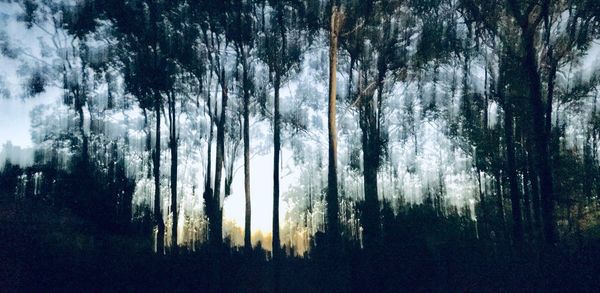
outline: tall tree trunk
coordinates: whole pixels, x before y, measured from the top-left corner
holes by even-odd
[[[523,60],[523,64],[528,75],[528,82],[530,94],[530,102],[534,132],[533,130],[536,152],[536,156],[538,173],[540,180],[542,215],[545,240],[546,244],[553,246],[557,243],[558,239],[556,228],[554,204],[552,165],[550,162],[549,147],[549,135],[545,129],[544,111],[542,97],[542,89],[541,80],[537,64],[534,36],[535,29],[526,25],[522,27],[521,41],[524,53]]]
[[[534,229],[534,233],[536,233],[536,237],[539,237],[540,233],[542,233],[541,229],[542,227],[542,220],[540,203],[539,184],[538,176],[535,168],[533,165],[533,156],[531,148],[531,143],[527,142],[526,146],[527,150],[527,159],[528,171],[529,175],[528,178],[530,183],[531,189],[531,206],[533,213],[533,218],[532,220]]]
[[[372,249],[376,247],[379,241],[380,227],[377,178],[377,173],[379,161],[378,140],[376,129],[374,99],[372,98],[363,101],[360,117],[362,134],[363,158],[363,168],[364,190],[365,201],[364,218],[364,245],[366,249]]]
[[[82,137],[82,160],[87,167],[89,160],[89,148],[88,137],[85,131],[85,118],[83,108],[86,104],[88,75],[86,69],[86,64],[84,60],[82,60],[81,73],[82,79],[81,84],[77,86],[75,97],[75,107],[79,117],[79,126],[80,134]],[[91,121],[92,117],[90,111],[90,129],[92,125]],[[80,48],[82,51],[85,45]]]
[[[479,198],[480,202],[481,223],[479,223],[481,228],[480,229],[483,236],[483,238],[487,238],[487,214],[486,212],[487,208],[487,204],[485,198],[485,194],[482,185],[481,171],[479,168],[478,164],[476,164],[476,168],[478,185]]]
[[[527,156],[525,136],[526,135],[522,126],[520,130],[521,153],[520,154],[523,161],[521,168],[523,175],[522,181],[523,203],[523,213],[525,222],[524,225],[526,234],[530,240],[533,239],[533,228],[531,202],[532,195],[531,190],[529,183],[531,181],[529,177],[531,175],[528,171],[527,162]],[[524,121],[520,121],[521,125]]]
[[[169,144],[171,152],[171,173],[170,177],[171,181],[171,202],[172,224],[171,244],[173,253],[177,255],[178,249],[178,245],[177,241],[178,231],[177,229],[178,225],[177,194],[177,175],[178,163],[177,159],[178,155],[178,148],[176,120],[175,97],[173,93],[169,93],[169,98],[170,133],[170,140]]]
[[[490,92],[488,88],[488,71],[487,56],[485,57],[484,74],[484,102],[483,109],[484,107],[483,116],[483,129],[485,130],[485,134],[488,135],[489,114],[488,110],[489,106],[489,94]]]
[[[163,219],[162,215],[161,204],[160,181],[160,152],[161,148],[160,143],[160,129],[161,123],[160,119],[161,105],[161,101],[160,94],[157,94],[155,98],[156,127],[155,149],[154,152],[154,179],[155,187],[154,210],[154,215],[158,230],[156,242],[157,244],[157,254],[164,254],[164,240],[165,228]]]
[[[280,241],[279,218],[279,199],[280,191],[279,172],[280,140],[280,122],[279,99],[280,74],[277,70],[275,73],[274,90],[274,119],[273,123],[274,139],[273,175],[273,203],[272,236],[273,234],[272,243],[273,257],[278,259],[280,252]]]
[[[151,143],[152,145],[151,136],[151,130],[148,121],[148,114],[145,108],[143,108],[144,122],[144,130],[146,134],[145,147],[146,153],[147,151],[151,158],[152,157],[151,152]],[[152,159],[148,159],[147,164],[147,170],[146,179],[150,179],[152,175]]]
[[[524,200],[523,211],[525,222],[526,232],[530,240],[533,238],[533,222],[531,214],[531,197],[532,193],[529,184],[530,180],[531,181],[529,177],[530,175],[525,165],[523,169],[523,177],[522,181],[523,185],[523,198]]]
[[[495,179],[496,199],[496,203],[498,211],[498,215],[501,221],[500,225],[501,233],[505,242],[508,238],[507,234],[506,222],[506,218],[504,208],[504,200],[502,182],[503,182],[502,178],[501,170],[498,169],[495,175]]]
[[[548,80],[546,101],[545,124],[545,130],[548,135],[549,141],[552,134],[552,116],[553,102],[555,83],[556,76],[557,70],[558,65],[556,61],[551,57],[553,55],[549,52],[549,58],[552,58],[550,61],[551,62],[550,67],[548,73]]]
[[[88,144],[89,146],[87,134],[85,132],[85,124],[84,120],[85,118],[83,110],[83,101],[79,101],[77,102],[76,103],[76,109],[78,114],[79,120],[79,126],[78,124],[80,134],[82,138],[81,158],[84,163],[87,164],[89,160],[89,149]],[[75,99],[82,100],[80,96]]]
[[[210,91],[208,91],[207,98],[207,104],[210,121],[209,122],[209,137],[207,143],[207,155],[208,159],[206,168],[204,194],[203,192],[204,206],[205,212],[208,218],[209,222],[209,231],[208,235],[209,237],[208,241],[212,243],[211,236],[213,228],[213,223],[215,219],[213,190],[211,185],[212,159],[212,143],[214,135],[214,130],[213,125],[215,116],[212,111],[211,106]],[[210,79],[209,84],[208,88],[210,88]]]
[[[551,27],[552,25],[550,19],[551,8],[550,1],[545,0],[541,2],[541,13],[543,17],[544,31],[543,35],[544,37],[544,44],[546,47],[546,52],[547,64],[549,65],[548,72],[547,88],[545,122],[545,130],[550,140],[552,134],[551,129],[553,102],[555,80],[558,67],[558,61],[555,57],[554,52],[554,46],[551,41]]]
[[[511,200],[512,207],[513,231],[513,242],[517,248],[521,248],[523,240],[522,213],[521,212],[520,193],[517,176],[515,160],[514,132],[513,125],[514,120],[513,115],[513,106],[510,100],[510,95],[504,95],[505,106],[504,108],[505,114],[504,125],[507,161],[507,174],[509,181]]]
[[[243,98],[243,132],[244,154],[244,180],[245,202],[245,214],[244,245],[246,252],[250,252],[252,250],[251,235],[251,204],[250,181],[250,143],[249,106],[250,100],[248,72],[245,54],[243,46],[240,50],[242,52],[243,60],[243,91],[244,89]]]
[[[328,141],[329,145],[328,152],[328,178],[327,201],[327,227],[331,249],[336,247],[339,240],[339,222],[338,215],[339,211],[338,200],[337,171],[337,148],[336,113],[336,83],[337,51],[338,33],[339,13],[337,7],[333,7],[331,18],[329,69],[329,97],[328,120]]]
[[[212,205],[214,217],[210,223],[209,222],[211,236],[210,242],[216,247],[220,247],[222,240],[222,212],[220,196],[222,171],[224,166],[224,144],[226,120],[226,111],[228,96],[227,85],[226,87],[224,70],[222,67],[221,72],[221,85],[222,99],[221,112],[218,119],[217,129],[216,162],[214,190]]]

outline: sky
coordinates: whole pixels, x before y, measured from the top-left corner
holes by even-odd
[[[6,142],[10,141],[13,145],[25,148],[32,147],[30,131],[29,112],[40,99],[28,100],[23,100],[12,98],[4,98],[0,100],[0,145],[4,145]]]
[[[27,30],[23,22],[16,22],[16,15],[22,9],[15,3],[0,2],[0,32],[6,36],[9,41],[7,46],[20,53],[16,59],[12,59],[0,53],[0,90],[8,95],[0,97],[0,147],[9,141],[14,145],[26,148],[33,146],[30,133],[30,112],[36,105],[51,103],[56,100],[57,91],[46,92],[32,98],[23,96],[23,76],[21,72],[24,67],[36,64],[36,59],[41,57],[40,41],[44,38],[44,34],[38,29]],[[6,39],[0,39],[0,43],[5,43]]]

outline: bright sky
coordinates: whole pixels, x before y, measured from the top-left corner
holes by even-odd
[[[272,231],[273,183],[273,152],[267,154],[253,157],[251,161],[251,186],[252,208],[252,219],[251,223],[253,231],[258,230],[268,233]],[[233,194],[225,200],[224,213],[225,218],[232,219],[242,227],[244,222],[245,212],[244,176],[243,168],[237,172],[232,185]],[[293,176],[285,176],[285,172],[281,172],[282,177],[280,180],[281,187],[280,202],[280,224],[283,224],[285,213],[285,208],[282,198],[284,193],[288,188],[292,182]],[[290,152],[283,152],[283,164],[292,159]],[[240,159],[240,165],[242,160]]]
[[[26,101],[12,98],[8,99],[0,98],[0,146],[5,144],[7,141],[11,141],[15,145],[23,147],[28,147],[32,146],[30,131],[29,112],[32,106],[36,102],[28,100]]]

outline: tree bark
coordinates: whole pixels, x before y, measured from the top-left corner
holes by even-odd
[[[554,204],[552,165],[550,162],[551,158],[549,154],[549,135],[546,131],[545,126],[544,111],[542,97],[542,88],[540,75],[537,63],[534,39],[535,29],[525,24],[522,28],[521,41],[524,53],[523,60],[523,64],[528,76],[528,82],[530,94],[530,103],[534,130],[533,133],[536,151],[537,168],[540,181],[541,200],[544,234],[546,244],[553,246],[557,243],[558,239],[556,228]]]
[[[171,183],[171,206],[172,220],[171,249],[174,255],[178,253],[178,245],[177,241],[178,231],[177,229],[178,225],[177,193],[178,149],[177,133],[176,132],[177,128],[176,126],[175,97],[173,93],[170,93],[168,98],[169,100],[170,140],[169,144],[171,152],[171,173],[170,177]]]
[[[224,145],[226,118],[226,110],[228,97],[228,93],[225,81],[224,69],[222,69],[221,76],[221,85],[222,99],[221,112],[218,119],[217,129],[216,162],[215,178],[213,200],[213,208],[214,217],[210,224],[211,242],[216,247],[220,246],[222,239],[222,211],[220,197],[222,172],[224,165]]]
[[[551,62],[550,67],[548,73],[548,78],[547,93],[546,102],[545,125],[545,130],[549,137],[551,136],[552,132],[552,116],[553,102],[555,83],[558,63],[554,60],[551,53],[549,53],[549,58],[553,58],[550,61]]]
[[[510,100],[510,95],[504,95],[505,106],[504,109],[505,114],[504,125],[507,161],[507,174],[509,181],[511,199],[513,226],[513,240],[514,244],[517,248],[521,248],[523,240],[523,232],[522,221],[521,202],[520,204],[521,197],[518,183],[515,160],[514,130],[513,127],[513,106]]]
[[[154,152],[154,179],[155,187],[154,210],[154,215],[158,230],[157,239],[157,254],[164,254],[164,238],[165,228],[162,214],[161,205],[160,180],[160,152],[161,148],[160,143],[160,128],[161,124],[160,120],[161,104],[161,99],[158,93],[155,98],[156,127],[155,149]]]
[[[476,164],[475,168],[476,167],[478,186],[480,204],[481,222],[480,220],[481,233],[483,236],[483,238],[487,238],[487,223],[488,225],[486,209],[487,211],[487,205],[484,192],[482,186],[481,172],[479,167],[477,163]]]
[[[523,120],[518,122],[521,126],[519,130],[520,134],[520,138],[521,150],[520,155],[522,162],[520,170],[522,171],[523,176],[521,181],[522,183],[523,207],[522,211],[524,219],[524,235],[530,239],[533,239],[533,230],[531,202],[532,195],[531,194],[531,189],[529,183],[531,180],[529,179],[530,173],[528,172],[527,161],[527,156],[525,135],[526,135],[525,131],[523,128]]]
[[[337,7],[332,8],[330,33],[329,78],[329,97],[328,120],[328,140],[329,144],[328,153],[328,178],[327,201],[327,225],[330,244],[331,249],[337,246],[339,239],[339,222],[338,215],[339,211],[338,200],[337,171],[337,146],[336,113],[336,84],[337,50],[339,14]]]
[[[280,184],[279,177],[280,135],[280,122],[279,99],[280,73],[276,71],[275,73],[274,88],[274,118],[273,122],[274,140],[273,174],[273,214],[272,231],[273,235],[272,242],[273,257],[278,258],[280,254],[279,206]]]
[[[205,187],[203,195],[205,212],[208,218],[209,222],[209,232],[208,234],[209,238],[209,242],[212,243],[211,231],[214,229],[213,223],[216,217],[214,209],[215,204],[214,203],[213,190],[211,185],[212,159],[212,143],[214,135],[214,131],[213,124],[215,123],[214,118],[216,115],[216,108],[214,113],[213,113],[211,105],[210,91],[208,91],[207,98],[207,106],[210,120],[209,123],[209,137],[207,143],[207,154],[208,158],[207,162],[205,178]],[[210,78],[209,76],[208,87],[210,90]]]
[[[504,208],[504,200],[502,182],[503,182],[502,178],[503,178],[500,170],[498,170],[495,175],[495,180],[496,178],[495,185],[497,199],[496,197],[496,203],[500,220],[501,221],[500,226],[501,232],[504,240],[508,239],[508,235],[506,224],[506,218]]]
[[[533,212],[533,217],[532,221],[534,229],[533,230],[537,237],[539,237],[539,233],[541,233],[542,224],[542,220],[540,204],[539,183],[538,176],[534,166],[533,165],[533,157],[531,148],[531,144],[527,141],[527,161],[529,177],[529,181],[531,186],[531,208]]]
[[[84,125],[85,125],[84,118],[85,120],[85,118],[83,110],[83,103],[84,102],[80,101],[76,103],[76,108],[79,118],[79,126],[78,124],[80,134],[82,138],[82,146],[81,151],[82,161],[86,164],[88,163],[89,159],[89,149],[88,144],[89,146],[87,134],[86,136]],[[81,99],[83,98],[77,97],[76,98],[77,100]]]
[[[144,130],[146,134],[145,147],[146,153],[147,151],[151,158],[152,157],[151,152],[151,143],[152,145],[151,138],[151,130],[148,123],[148,116],[147,112],[145,108],[143,108],[144,122]],[[146,179],[150,179],[152,175],[152,162],[151,164],[152,159],[148,159],[147,164],[147,170]]]
[[[250,138],[249,131],[250,133],[249,116],[249,106],[250,100],[248,72],[245,54],[243,46],[240,50],[242,52],[243,66],[243,91],[244,89],[243,98],[243,132],[244,154],[244,180],[245,202],[245,212],[244,245],[246,252],[250,252],[252,250],[251,235],[251,208],[250,173]]]
[[[377,173],[379,162],[379,146],[376,128],[375,110],[373,98],[367,100],[363,100],[363,103],[360,115],[362,135],[363,157],[363,168],[364,190],[365,201],[364,216],[364,245],[365,249],[372,249],[376,247],[378,243],[380,232],[379,206],[378,199]]]

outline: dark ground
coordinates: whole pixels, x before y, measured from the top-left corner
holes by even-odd
[[[65,211],[58,211],[43,204],[29,204],[25,207],[13,202],[4,201],[0,206],[0,291],[5,292],[274,292],[274,266],[264,250],[255,249],[252,256],[246,256],[238,250],[228,249],[218,252],[203,249],[193,253],[182,251],[179,256],[157,256],[151,253],[151,243],[147,237],[135,233],[127,234],[95,231]],[[395,229],[396,233],[389,233],[383,248],[376,252],[367,252],[349,247],[339,250],[341,261],[336,262],[324,249],[314,248],[310,258],[287,257],[278,265],[281,292],[490,292],[593,292],[599,289],[600,249],[599,241],[588,241],[577,249],[562,247],[546,253],[534,253],[535,249],[527,248],[519,255],[509,251],[502,251],[501,246],[462,237],[426,237],[427,233],[411,230],[410,219],[403,219],[405,230]],[[443,229],[438,229],[439,235],[453,235]],[[418,216],[413,224],[418,227]]]

